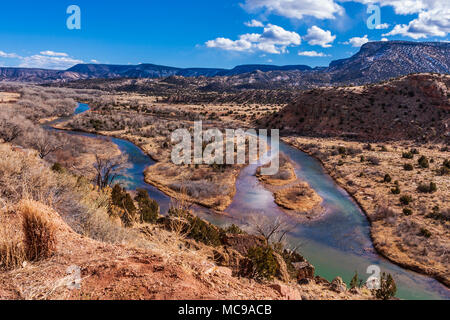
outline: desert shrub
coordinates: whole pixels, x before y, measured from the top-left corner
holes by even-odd
[[[402,154],[402,158],[407,159],[412,159],[414,158],[414,154],[411,152],[405,152]]]
[[[172,206],[169,210],[168,214],[171,219],[175,219],[181,222],[176,225],[180,228],[179,232],[185,235],[186,237],[211,246],[217,246],[221,245],[221,237],[223,230],[205,221],[198,217],[194,216],[188,211],[181,207]]]
[[[446,175],[450,174],[450,160],[446,159],[447,160],[444,160],[442,167],[437,170],[437,173],[440,175]]]
[[[386,183],[390,183],[392,180],[391,176],[388,174],[387,173],[384,177],[384,182]]]
[[[410,164],[408,163],[403,165],[403,169],[406,171],[411,171],[413,170],[413,166]]]
[[[417,155],[421,153],[416,149],[416,148],[412,148],[410,152],[414,155]]]
[[[338,152],[340,155],[344,155],[347,154],[347,151],[345,147],[341,146],[338,147]]]
[[[111,194],[111,198],[112,204],[127,211],[128,213],[133,214],[134,214],[137,210],[130,194],[118,184],[116,184],[113,188]]]
[[[244,234],[245,232],[240,228],[237,225],[233,224],[229,226],[223,229],[225,230],[222,230],[226,233],[231,234]]]
[[[122,221],[126,227],[131,227],[135,221],[135,217],[137,209],[132,198],[130,194],[117,183],[113,188],[111,192],[111,203],[113,207],[110,208],[110,214],[114,213],[114,206],[122,211],[119,215]]]
[[[358,148],[351,147],[347,147],[349,148],[346,148],[347,154],[350,155],[357,155],[362,153],[362,150]]]
[[[425,216],[426,218],[444,222],[446,221],[450,221],[450,210],[448,209],[445,211],[441,211],[439,207],[440,206],[435,206],[432,208],[432,212],[428,214]]]
[[[403,210],[403,214],[406,216],[408,216],[412,215],[412,210],[409,208],[404,208]]]
[[[26,258],[30,261],[36,261],[48,258],[52,256],[56,250],[56,228],[39,210],[32,202],[26,202],[21,205],[20,210],[23,219],[22,226],[24,237],[24,249]]]
[[[380,162],[379,158],[378,158],[374,156],[371,156],[367,158],[367,160],[370,164],[375,165],[379,165],[380,163]]]
[[[396,295],[397,289],[396,284],[393,278],[390,274],[383,273],[380,280],[380,288],[374,290],[374,295],[375,293],[376,298],[383,300],[388,300],[392,298]]]
[[[157,202],[149,197],[148,192],[144,189],[137,189],[137,194],[134,200],[138,203],[139,213],[141,221],[149,223],[154,223],[157,221],[159,213],[159,206]]]
[[[51,170],[58,173],[64,173],[65,169],[60,163],[57,162],[52,165]]]
[[[217,246],[221,244],[221,240],[220,231],[214,226],[197,217],[190,216],[188,219],[190,226],[187,235],[190,238],[203,243],[207,245]]]
[[[427,158],[425,156],[421,156],[418,161],[419,166],[422,168],[429,168],[429,162]]]
[[[378,207],[375,214],[373,218],[375,221],[389,219],[387,218],[392,218],[396,216],[395,212],[390,208],[386,206],[382,206]]]
[[[402,195],[400,198],[400,203],[403,205],[409,205],[412,201],[412,197],[409,195]]]
[[[351,289],[356,288],[361,288],[363,284],[363,280],[361,279],[359,279],[359,276],[356,270],[355,273],[350,282],[350,284],[349,284]]]
[[[437,187],[436,183],[432,182],[428,183],[430,184],[423,183],[419,184],[418,188],[416,189],[420,192],[425,193],[433,193],[437,191]]]
[[[421,228],[420,233],[419,231],[419,235],[424,237],[426,238],[430,238],[432,235],[432,233],[428,230],[425,228]]]
[[[450,169],[450,160],[446,159],[445,161],[444,159],[443,166],[445,167],[449,169]]]
[[[395,186],[395,187],[391,189],[391,193],[394,194],[400,194],[401,192],[401,191],[398,185]]]
[[[252,261],[254,274],[256,278],[265,279],[271,280],[279,271],[279,267],[272,248],[269,246],[264,247],[253,247],[248,250],[247,257]]]

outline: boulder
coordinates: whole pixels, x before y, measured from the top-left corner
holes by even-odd
[[[321,284],[328,285],[331,283],[328,280],[322,277],[318,276],[317,276],[313,279],[315,279],[316,284]]]
[[[305,279],[313,279],[314,277],[315,271],[315,267],[308,262],[309,261],[305,261],[303,262],[299,262],[293,263],[293,265],[296,271],[297,275],[297,281],[299,281]]]
[[[336,277],[331,283],[330,289],[338,293],[341,293],[346,291],[347,289],[347,287],[345,283],[342,279],[341,277]]]
[[[287,267],[286,263],[282,256],[275,252],[273,254],[276,260],[279,267],[277,277],[284,282],[289,282],[291,278],[289,273]]]

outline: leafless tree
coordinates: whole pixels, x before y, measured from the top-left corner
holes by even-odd
[[[96,183],[98,187],[102,189],[112,185],[113,183],[122,172],[123,170],[127,168],[128,158],[125,156],[107,157],[96,154],[96,162],[94,165],[96,172]]]
[[[26,143],[32,148],[38,151],[38,154],[41,159],[45,158],[50,154],[54,152],[63,148],[68,142],[67,138],[65,134],[59,133],[54,133],[48,132],[42,129],[40,129],[35,131],[28,134],[26,138]]]
[[[0,137],[3,141],[8,143],[13,141],[21,135],[23,131],[21,127],[21,126],[16,123],[9,121],[5,119],[0,119]]]
[[[296,228],[297,224],[289,224],[287,221],[280,217],[275,218],[263,215],[255,214],[250,217],[252,229],[254,229],[255,233],[261,236],[266,240],[266,244],[275,243],[282,243],[284,240],[287,234]]]

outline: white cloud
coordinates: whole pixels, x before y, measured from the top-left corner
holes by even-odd
[[[48,50],[46,51],[41,51],[40,53],[41,55],[58,57],[68,57],[68,54],[66,53],[56,52]]]
[[[0,57],[3,58],[13,58],[20,59],[21,57],[15,53],[7,53],[0,50]]]
[[[217,48],[229,51],[249,51],[252,47],[252,43],[246,40],[240,39],[241,40],[236,40],[234,41],[226,38],[220,37],[214,40],[210,40],[206,42],[206,46],[210,48]]]
[[[310,16],[319,19],[334,19],[338,15],[342,15],[344,12],[344,8],[342,7],[333,0],[246,0],[243,6],[247,11],[254,11],[264,9],[269,13],[274,13],[278,15],[293,19],[302,19],[306,16]]]
[[[22,58],[22,62],[19,65],[19,67],[30,68],[38,68],[51,69],[64,70],[69,68],[75,65],[83,62],[82,60],[74,59],[69,57],[57,56],[35,55],[30,56]]]
[[[382,36],[387,36],[400,35],[416,39],[432,37],[446,37],[450,32],[450,7],[446,10],[440,10],[426,11],[419,13],[418,18],[411,21],[407,24],[396,25],[391,31]]]
[[[366,43],[369,42],[368,36],[366,35],[363,37],[353,37],[351,38],[347,41],[342,44],[350,44],[354,47],[360,47]]]
[[[238,40],[233,40],[221,37],[205,42],[206,46],[212,48],[217,48],[229,51],[249,52],[258,51],[274,54],[286,53],[289,46],[297,46],[301,44],[301,36],[295,32],[288,31],[279,26],[268,24],[264,29],[264,30],[261,34],[255,33],[250,33],[241,35]]]
[[[327,57],[330,55],[327,55],[321,52],[311,51],[302,51],[298,52],[299,57],[300,56],[315,57]]]
[[[388,36],[401,35],[407,37],[418,39],[432,37],[446,37],[450,32],[450,1],[446,0],[338,0],[342,2],[357,2],[365,4],[373,3],[382,6],[389,6],[393,7],[396,14],[405,15],[417,14],[418,16],[407,24],[403,24],[395,25],[393,29],[383,36]]]
[[[292,19],[302,19],[306,17],[313,17],[317,19],[333,19],[340,15],[344,14],[345,11],[341,4],[347,2],[354,2],[366,5],[371,4],[376,4],[382,7],[389,6],[393,8],[395,13],[399,15],[418,15],[418,17],[413,19],[409,23],[396,25],[386,36],[400,35],[416,39],[432,37],[446,37],[450,32],[450,0],[244,0],[243,8],[251,12],[262,11],[267,14],[275,14]],[[390,27],[386,22],[377,26],[376,29],[386,29]]]
[[[69,68],[75,65],[75,64],[84,63],[83,60],[72,58],[66,53],[61,53],[50,51],[42,51],[38,54],[24,57],[14,53],[6,53],[0,50],[0,58],[4,58],[19,59],[19,63],[16,67],[31,68],[38,68],[51,69],[64,70]]]
[[[379,25],[375,26],[375,29],[381,30],[379,29],[385,29],[389,28],[390,25],[387,23],[383,23],[381,24],[377,24]]]
[[[381,41],[385,42],[388,41],[390,41],[386,38],[382,38]]]
[[[308,35],[304,36],[304,40],[308,41],[308,44],[313,45],[318,45],[324,47],[324,48],[331,47],[331,43],[336,39],[336,35],[332,35],[330,31],[326,31],[316,26],[313,26],[307,30],[307,34]]]
[[[94,59],[93,59],[91,60],[90,61],[90,62],[95,64],[99,64],[100,62]]]
[[[341,2],[356,2],[364,4],[377,4],[383,7],[386,6],[390,6],[394,8],[394,13],[401,15],[405,15],[419,13],[423,11],[448,8],[449,4],[447,0],[338,0]]]
[[[261,22],[257,20],[254,19],[248,22],[245,22],[244,24],[249,27],[264,27],[264,24]]]

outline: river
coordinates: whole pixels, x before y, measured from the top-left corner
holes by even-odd
[[[370,237],[370,225],[365,215],[351,197],[327,175],[320,163],[315,159],[307,154],[280,141],[280,151],[286,154],[296,165],[296,173],[299,178],[307,182],[324,200],[322,205],[326,211],[326,215],[318,221],[298,225],[289,235],[288,241],[294,246],[300,245],[299,251],[315,266],[317,274],[331,281],[339,275],[348,283],[356,271],[365,281],[370,275],[366,273],[368,266],[378,265],[382,272],[391,273],[395,280],[398,288],[397,297],[404,299],[450,299],[450,290],[434,279],[402,268],[390,262],[375,252]],[[195,207],[196,214],[216,225],[223,226],[232,223],[242,226],[246,225],[250,215],[259,214],[275,218],[281,215],[295,224],[293,220],[275,204],[272,194],[261,185],[254,174],[259,164],[252,164],[243,169],[237,180],[236,187],[237,191],[232,203],[225,211],[228,216],[220,215],[201,207]],[[171,199],[154,187],[145,183],[143,173],[146,168],[156,163],[138,147],[126,140],[111,138],[112,142],[116,144],[122,153],[129,156],[130,167],[121,179],[129,189],[143,188],[147,190],[150,196],[160,204],[161,212],[167,212]],[[80,104],[76,113],[90,110],[86,104]],[[95,135],[77,132],[69,132],[74,135],[80,135],[99,138]]]

